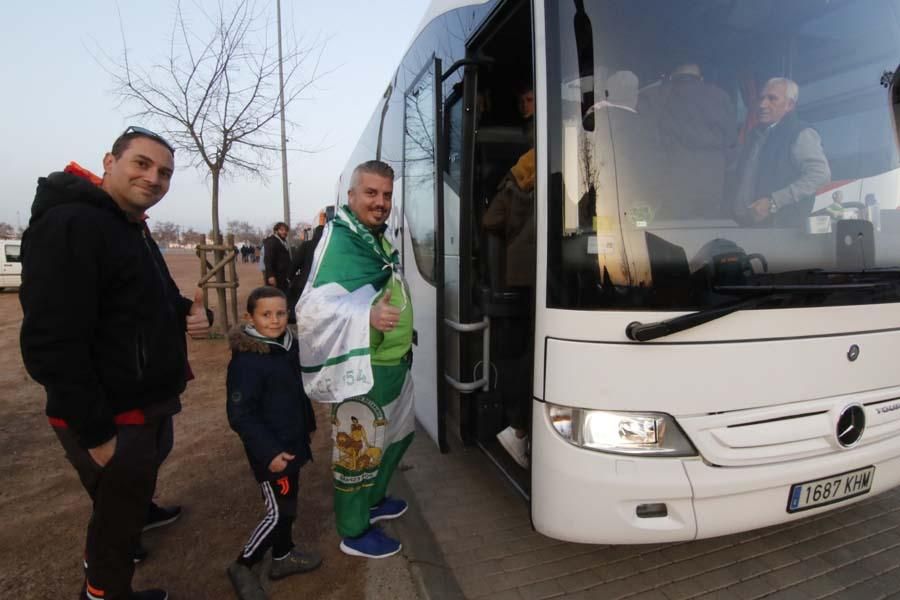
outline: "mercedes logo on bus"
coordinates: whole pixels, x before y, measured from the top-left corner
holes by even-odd
[[[861,438],[865,427],[865,412],[863,406],[859,404],[852,404],[845,407],[841,412],[838,418],[836,429],[836,438],[838,443],[845,448],[850,448],[856,445]]]

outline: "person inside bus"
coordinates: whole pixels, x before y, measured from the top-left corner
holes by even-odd
[[[535,99],[533,87],[529,82],[520,85],[517,91],[517,105],[522,122],[523,130],[533,145],[534,135],[534,125]]]
[[[760,96],[758,107],[758,124],[751,132],[739,155],[737,169],[737,178],[734,196],[734,214],[737,221],[745,225],[787,227],[800,227],[811,212],[816,189],[830,181],[831,173],[828,161],[824,153],[820,137],[816,130],[799,118],[795,111],[799,96],[798,84],[789,79],[778,77],[767,81]]]
[[[638,112],[645,119],[649,121],[658,139],[669,201],[660,204],[656,219],[715,218],[721,215],[728,156],[737,146],[737,119],[735,106],[728,94],[718,87],[705,81],[700,66],[694,62],[680,62],[663,81],[643,89],[639,95]]]
[[[497,108],[493,99],[493,88],[487,87],[477,90],[475,121],[476,122],[475,178],[478,185],[477,197],[488,198],[494,192],[511,165],[531,145],[526,136],[527,128],[522,127],[518,121],[511,123],[510,114],[516,106],[511,102],[502,104]]]
[[[489,268],[502,268],[502,280],[506,288],[519,291],[525,305],[518,315],[494,319],[494,330],[504,343],[495,350],[495,362],[498,368],[498,388],[502,391],[504,410],[509,426],[496,435],[500,444],[521,467],[528,468],[527,418],[531,399],[529,387],[530,379],[521,375],[528,370],[531,344],[530,299],[533,294],[535,275],[536,247],[534,190],[535,180],[534,117],[534,89],[528,84],[519,87],[517,94],[517,106],[530,147],[503,176],[482,218],[482,228],[487,234],[501,237],[505,257],[502,266],[489,264]]]
[[[637,110],[639,82],[637,75],[628,69],[612,73],[602,86],[602,99],[589,107],[583,117],[585,123],[593,117],[594,130],[589,134],[595,151],[591,161],[595,174],[578,204],[579,231],[593,231],[598,201],[609,200],[611,196],[596,193],[601,189],[615,189],[619,208],[614,209],[628,215],[645,214],[647,218],[656,213],[663,200],[660,184],[659,152],[655,145],[650,122]]]

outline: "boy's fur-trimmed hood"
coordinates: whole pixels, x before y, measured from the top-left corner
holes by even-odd
[[[262,354],[267,354],[271,352],[268,344],[257,338],[252,337],[245,332],[243,324],[239,324],[230,330],[228,336],[229,345],[232,351],[243,352],[250,352]]]

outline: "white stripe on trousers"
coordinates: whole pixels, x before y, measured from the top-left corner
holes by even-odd
[[[266,515],[253,532],[244,548],[242,555],[245,558],[249,558],[256,550],[264,539],[270,534],[277,524],[279,517],[279,508],[270,482],[264,482],[260,484],[265,502],[267,511]]]

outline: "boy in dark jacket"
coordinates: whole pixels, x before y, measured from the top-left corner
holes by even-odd
[[[228,574],[241,600],[265,599],[265,594],[251,567],[262,559],[271,546],[273,559],[269,577],[275,579],[313,570],[321,564],[321,558],[314,552],[301,552],[294,548],[291,529],[296,515],[298,477],[301,466],[310,459],[309,434],[316,429],[311,405],[302,387],[296,340],[287,328],[287,306],[285,294],[277,288],[266,286],[252,290],[247,302],[248,323],[233,330],[228,338],[233,352],[227,373],[227,414],[232,429],[239,434],[255,477],[260,485],[266,508],[266,515],[253,532],[238,558],[228,569]]]

